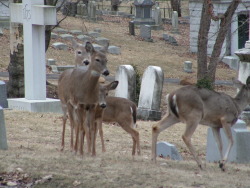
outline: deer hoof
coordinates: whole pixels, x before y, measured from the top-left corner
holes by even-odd
[[[219,166],[223,172],[224,170],[225,172],[225,164],[223,162],[219,162]]]

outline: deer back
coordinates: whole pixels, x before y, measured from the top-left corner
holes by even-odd
[[[130,122],[132,117],[133,124],[134,123],[136,123],[136,111],[137,107],[136,106],[133,102],[129,100],[124,98],[108,96],[106,99],[106,102],[107,106],[104,110],[103,119],[103,121],[108,122],[114,122],[114,121],[119,123],[120,122]]]
[[[221,127],[221,119],[226,118],[228,122],[234,123],[236,121],[239,114],[239,108],[234,99],[228,95],[224,94],[225,93],[220,93],[203,88],[198,88],[195,86],[187,86],[179,89],[170,94],[168,100],[170,111],[178,118],[184,123],[187,119],[195,119],[200,118],[201,122],[199,123],[212,126],[213,125],[217,127]],[[197,117],[197,113],[194,112],[201,112],[201,117]]]

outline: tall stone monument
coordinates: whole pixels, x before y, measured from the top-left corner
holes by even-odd
[[[155,25],[155,21],[152,17],[152,8],[155,3],[153,1],[149,0],[136,0],[134,1],[135,11],[135,19],[133,20],[136,25]]]

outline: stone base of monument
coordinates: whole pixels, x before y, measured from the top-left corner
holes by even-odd
[[[173,160],[183,160],[181,155],[179,153],[176,147],[174,146],[176,145],[170,144],[171,143],[160,141],[162,142],[157,142],[156,151],[157,156],[165,158],[167,158],[167,157]]]
[[[233,146],[229,154],[228,159],[229,162],[244,163],[250,163],[250,132],[246,127],[246,125],[244,121],[240,120],[238,120],[235,125],[231,128],[234,142]],[[211,128],[208,129],[207,139],[206,160],[210,162],[217,162],[222,159],[220,159],[220,157],[219,150],[215,141]],[[221,135],[223,146],[223,154],[225,153],[228,143],[228,141],[223,129],[221,129]]]
[[[154,19],[150,18],[135,18],[133,21],[136,26],[141,25],[155,25],[155,23]]]
[[[0,150],[7,150],[8,148],[6,133],[5,122],[3,110],[3,109],[0,105]]]
[[[13,99],[8,99],[8,102],[9,108],[23,111],[36,112],[49,112],[58,113],[62,113],[61,105],[60,100],[56,99],[52,99],[48,98],[45,100],[28,100],[24,98],[15,98]]]
[[[137,118],[143,120],[150,120],[157,121],[161,119],[161,111],[159,111],[147,109],[138,108],[137,111]]]

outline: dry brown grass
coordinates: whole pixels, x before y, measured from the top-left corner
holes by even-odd
[[[101,153],[100,141],[99,136],[97,142],[97,157],[93,158],[86,155],[82,158],[74,154],[69,151],[69,127],[67,131],[66,149],[63,153],[59,151],[62,125],[61,115],[57,114],[43,113],[31,113],[12,110],[4,110],[9,148],[7,151],[0,151],[0,182],[2,172],[14,172],[18,168],[24,169],[22,173],[29,177],[31,182],[41,178],[47,175],[53,175],[50,181],[34,186],[38,187],[130,187],[165,187],[250,187],[250,165],[234,164],[227,164],[228,169],[225,173],[221,172],[217,164],[211,163],[206,163],[206,170],[200,171],[188,151],[181,138],[185,126],[179,123],[160,134],[159,139],[175,144],[185,160],[183,161],[174,161],[167,159],[158,159],[157,164],[152,164],[150,159],[151,145],[151,126],[154,122],[138,121],[141,142],[142,156],[137,156],[133,159],[131,155],[132,149],[132,140],[129,135],[116,125],[104,125],[105,141],[107,149],[107,153]],[[71,29],[81,29],[86,32],[85,25],[89,32],[95,28],[102,28],[102,36],[109,38],[112,45],[116,45],[121,47],[122,55],[108,55],[109,62],[108,66],[113,76],[118,66],[122,64],[132,64],[137,65],[141,73],[150,65],[161,66],[167,78],[178,78],[182,79],[187,77],[195,80],[196,72],[196,59],[195,55],[189,53],[188,46],[188,32],[187,25],[180,25],[182,35],[175,35],[180,46],[172,46],[160,39],[163,31],[153,31],[154,42],[150,43],[142,41],[137,37],[128,35],[128,29],[126,21],[121,24],[106,22],[98,22],[96,23],[85,21],[75,18],[67,18],[61,25],[61,27]],[[207,128],[201,125],[195,133],[193,137],[193,142],[204,162],[205,162],[206,136]],[[50,48],[47,53],[47,58],[55,58],[59,65],[73,64],[73,54],[72,50],[66,51],[61,51]],[[216,78],[219,79],[228,80],[237,73],[223,66],[219,66]],[[6,70],[9,62],[9,50],[1,47],[0,70]],[[194,73],[188,74],[183,72],[183,62],[190,59],[193,63]],[[163,90],[163,95],[181,86],[173,84],[165,84]],[[230,87],[223,86],[216,89],[225,92],[231,95],[235,95],[235,90]],[[5,36],[1,38],[1,46],[7,45],[9,41],[8,31],[5,31]],[[162,97],[162,112],[166,113],[165,97]],[[170,28],[166,24],[165,29]],[[163,32],[169,32],[168,29]]]
[[[35,187],[74,187],[73,184],[77,182],[80,184],[76,187],[148,187],[228,187],[249,187],[250,183],[250,165],[234,164],[227,164],[227,172],[221,172],[217,164],[211,163],[206,163],[206,169],[201,172],[187,150],[181,138],[184,128],[184,124],[178,124],[170,128],[159,136],[159,140],[164,140],[175,144],[183,156],[184,161],[174,161],[167,159],[158,159],[157,164],[153,164],[150,159],[151,145],[151,128],[152,122],[138,121],[138,127],[140,137],[142,152],[142,156],[137,156],[133,159],[131,155],[132,147],[132,139],[120,127],[110,124],[104,124],[105,142],[107,149],[107,153],[101,153],[100,138],[97,139],[97,157],[93,158],[84,154],[83,158],[74,154],[69,151],[69,127],[67,127],[66,138],[66,147],[64,152],[60,152],[61,124],[61,116],[48,113],[33,113],[10,110],[4,110],[5,116],[9,149],[6,151],[0,151],[0,172],[13,172],[18,168],[22,168],[24,174],[31,178],[38,179],[47,175],[52,175],[52,179],[45,183],[36,185]],[[207,128],[201,125],[195,133],[193,137],[193,142],[204,162],[205,162],[206,133]]]

